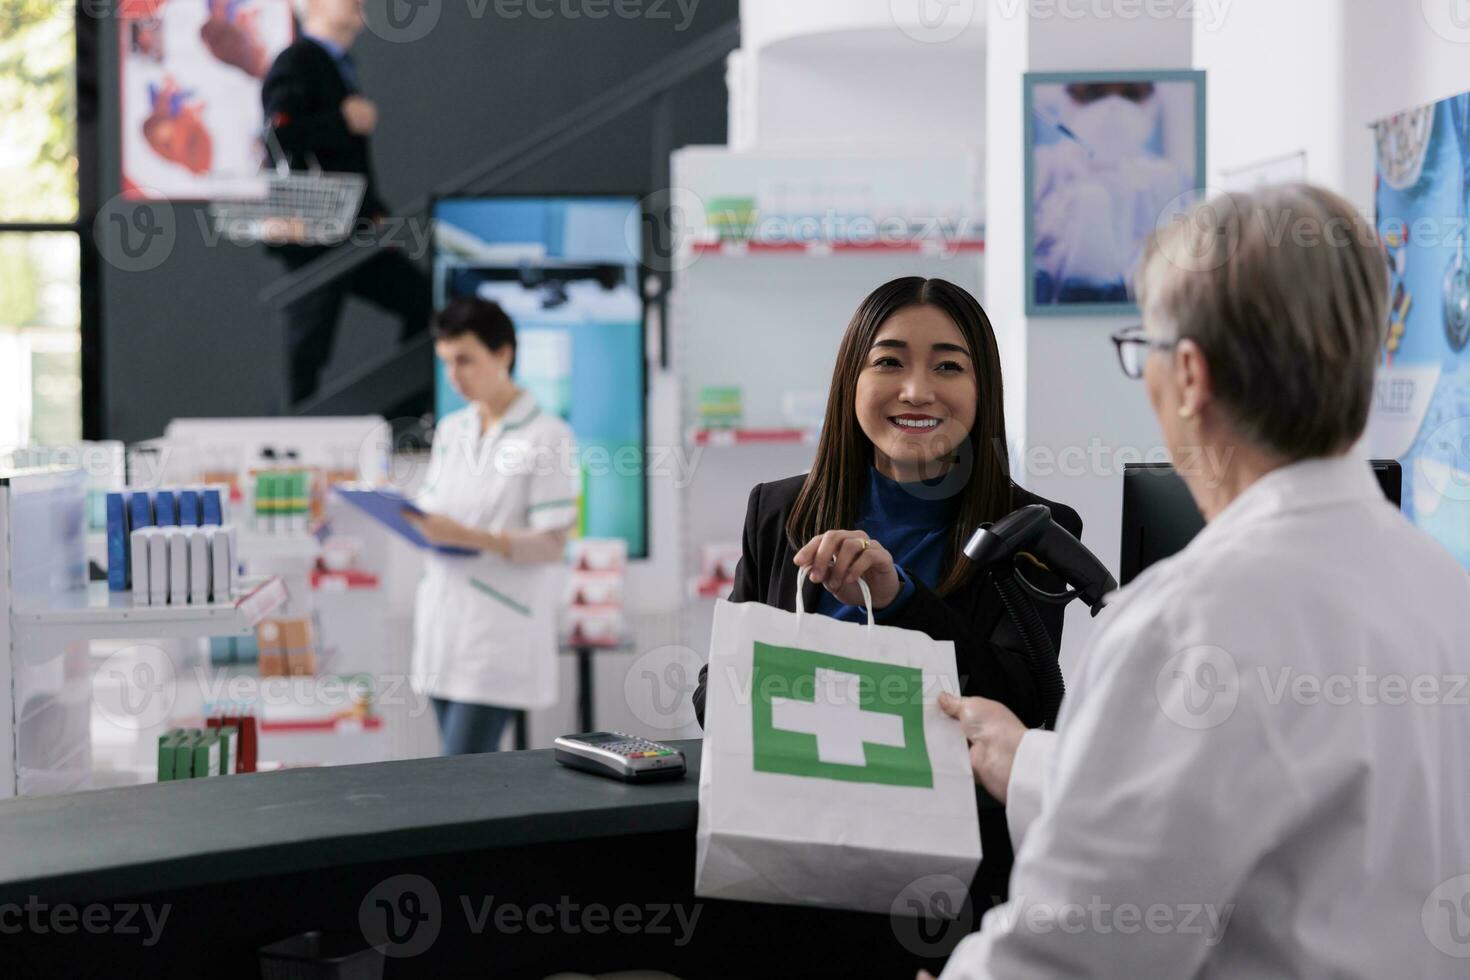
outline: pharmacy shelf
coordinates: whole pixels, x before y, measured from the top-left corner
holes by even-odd
[[[384,728],[383,719],[377,715],[361,718],[338,718],[267,721],[262,719],[258,723],[260,734],[323,734],[350,735],[379,732]]]
[[[312,562],[321,553],[322,545],[315,535],[304,531],[273,533],[241,526],[237,533],[239,553],[248,566],[249,562],[286,561]]]
[[[691,431],[689,441],[699,447],[726,447],[733,446],[783,444],[789,445],[800,444],[813,445],[817,442],[820,430],[808,428],[739,428],[723,429],[698,428]]]
[[[948,256],[959,254],[980,254],[985,252],[985,241],[976,239],[926,241],[922,240],[901,243],[859,242],[760,242],[735,239],[731,240],[696,242],[692,244],[693,254],[698,257],[715,256],[729,258],[756,256],[816,257],[862,255],[925,255]]]
[[[311,586],[314,592],[339,593],[357,593],[381,590],[381,578],[376,574],[356,569],[333,571],[318,569],[311,572]]]
[[[35,639],[42,638],[57,643],[106,639],[129,639],[200,638],[251,633],[255,625],[284,604],[288,597],[284,582],[273,576],[260,580],[245,579],[246,591],[232,601],[203,604],[150,606],[135,604],[132,591],[111,592],[103,581],[36,601],[18,601],[14,607],[13,622],[17,650],[33,647]]]
[[[388,761],[392,756],[388,727],[380,717],[372,716],[366,718],[304,719],[260,722],[258,745],[262,758],[277,761],[285,768],[345,765]]]

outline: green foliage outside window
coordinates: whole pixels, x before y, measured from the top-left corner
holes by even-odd
[[[0,221],[74,221],[77,216],[75,33],[72,4],[55,0],[0,0]]]
[[[0,232],[0,361],[0,444],[70,442],[80,437],[80,242],[78,233],[68,227],[79,219],[74,4],[65,0],[0,0],[0,223],[57,225],[57,230]]]

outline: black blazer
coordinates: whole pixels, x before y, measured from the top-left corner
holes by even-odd
[[[942,598],[916,579],[914,596],[884,624],[922,631],[934,639],[954,642],[962,694],[980,696],[1003,702],[1030,728],[1043,721],[1039,694],[1029,672],[1023,644],[1005,611],[997,590],[988,577],[977,576],[959,590]],[[797,568],[792,562],[795,552],[786,538],[785,525],[806,477],[799,476],[754,487],[750,497],[732,601],[756,601],[794,612]],[[1035,503],[1047,504],[1056,523],[1080,539],[1083,522],[1073,509],[1034,495],[1012,484],[1012,510]],[[1037,610],[1058,651],[1064,622],[1062,607],[1037,602]],[[1063,591],[1062,581],[1047,573],[1027,571],[1027,579],[1046,591]],[[701,670],[693,700],[699,722],[703,724],[707,667]],[[805,608],[814,609],[824,586],[808,581],[803,595]]]
[[[324,171],[362,174],[368,178],[361,211],[365,215],[376,216],[388,213],[376,193],[369,138],[349,132],[341,111],[341,103],[355,91],[349,88],[332,56],[318,43],[303,36],[279,54],[263,82],[262,101],[266,123],[272,127],[293,170],[306,170],[313,157]],[[300,246],[285,246],[282,251],[299,250]]]

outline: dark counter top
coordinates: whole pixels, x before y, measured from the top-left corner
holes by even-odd
[[[36,895],[51,900],[89,901],[368,862],[634,834],[692,830],[696,826],[700,740],[673,742],[686,753],[690,770],[683,780],[635,786],[571,770],[555,763],[551,749],[238,775],[44,797],[0,801],[0,903]]]

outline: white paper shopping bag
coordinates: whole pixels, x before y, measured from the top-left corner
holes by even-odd
[[[963,732],[936,705],[940,691],[959,691],[953,644],[914,631],[882,626],[849,623],[801,610],[805,571],[798,578],[795,614],[757,603],[718,602],[711,641],[700,783],[695,892],[702,897],[833,907],[888,914],[958,915],[981,856],[974,784]]]

